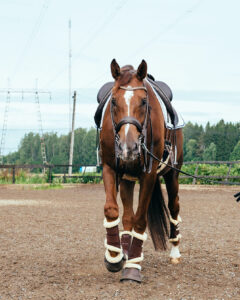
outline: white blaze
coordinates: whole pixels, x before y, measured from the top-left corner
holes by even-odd
[[[125,102],[127,106],[128,110],[128,116],[130,116],[130,101],[133,96],[133,91],[130,91],[126,90],[124,94]],[[128,88],[131,88],[129,85]]]
[[[125,135],[126,137],[130,126],[130,124],[126,124],[125,127]]]
[[[129,117],[130,115],[130,104],[131,98],[132,98],[134,94],[133,91],[130,91],[126,90],[124,94],[124,96],[125,102],[127,106],[127,111]],[[130,125],[131,124],[127,124],[123,125],[125,126],[125,137],[127,136]],[[126,157],[127,153],[127,147],[126,142],[123,146],[123,153]],[[130,88],[131,88],[131,86],[127,86]]]

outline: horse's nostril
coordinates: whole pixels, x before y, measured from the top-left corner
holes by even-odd
[[[118,149],[120,157],[121,158],[126,161],[133,160],[136,158],[139,153],[139,144],[136,142],[132,142],[131,145],[129,145],[125,142],[126,143],[121,143],[121,141],[118,145]]]
[[[133,148],[133,152],[137,152],[138,150],[138,145],[139,144],[135,143]]]

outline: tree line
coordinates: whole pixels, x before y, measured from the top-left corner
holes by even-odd
[[[240,123],[226,123],[222,120],[212,126],[209,122],[204,128],[202,125],[194,124],[190,122],[187,123],[183,130],[184,134],[184,161],[206,161],[219,160],[223,161],[240,159]],[[96,165],[96,130],[93,128],[88,129],[82,128],[77,128],[75,132],[74,155],[73,164],[88,165]],[[4,163],[21,164],[42,164],[40,140],[40,135],[30,132],[23,137],[19,146],[18,151],[9,154],[4,157]],[[57,136],[59,135],[56,133],[44,133],[44,139],[46,148],[47,162],[53,164],[68,164],[70,139],[70,134]]]
[[[224,120],[220,120],[216,125],[212,125],[208,122],[205,127],[197,124],[193,124],[190,122],[187,123],[184,129],[184,161],[221,161],[236,160],[240,160],[240,122],[235,124],[230,122],[225,123]]]
[[[96,165],[96,129],[92,128],[88,129],[83,128],[79,128],[75,130],[75,131],[73,164],[84,165],[82,166],[91,165]],[[26,134],[25,134],[21,141],[17,151],[9,154],[4,157],[4,163],[17,164],[42,164],[41,145],[40,135],[31,132]],[[70,133],[66,135],[60,135],[59,137],[57,133],[46,133],[43,135],[46,151],[47,162],[51,164],[68,164],[69,160],[70,140]],[[74,167],[73,171],[77,171],[79,169]]]

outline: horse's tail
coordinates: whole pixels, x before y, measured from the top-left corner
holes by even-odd
[[[148,225],[151,235],[155,249],[156,250],[161,249],[166,250],[167,246],[166,245],[166,239],[169,235],[168,227],[169,221],[169,216],[167,207],[166,207],[161,188],[159,178],[157,177],[152,195],[148,210]]]

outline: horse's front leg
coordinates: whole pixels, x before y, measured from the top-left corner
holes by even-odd
[[[143,253],[142,249],[144,241],[147,239],[147,235],[145,231],[147,226],[147,214],[148,208],[151,198],[154,185],[156,179],[156,175],[150,174],[144,174],[140,180],[140,184],[139,201],[137,210],[135,215],[133,219],[133,224],[134,224],[132,232],[132,241],[131,245],[129,249],[128,258],[124,266],[121,280],[131,280],[139,282],[142,280],[140,272],[141,270],[141,266],[140,264],[143,260]]]
[[[178,264],[180,261],[181,253],[180,255],[179,247],[181,236],[179,229],[179,223],[182,222],[181,218],[179,214],[180,207],[179,204],[179,199],[178,190],[179,192],[178,173],[175,172],[177,171],[171,170],[165,176],[164,174],[164,178],[166,185],[168,196],[168,206],[170,213],[170,237],[169,242],[171,242],[172,246],[170,254],[170,260],[172,264]]]
[[[117,196],[115,178],[115,174],[114,170],[109,167],[106,163],[103,167],[103,178],[106,196],[106,202],[104,208],[105,219],[104,220],[104,226],[106,229],[106,233],[105,246],[106,250],[104,259],[106,267],[110,272],[117,272],[121,270],[123,266],[123,253],[121,248],[119,234],[119,230],[118,225],[120,221],[119,216],[119,210],[116,198]]]
[[[120,185],[120,194],[123,205],[123,215],[122,220],[124,232],[123,230],[120,234],[121,238],[121,244],[123,251],[125,259],[129,258],[128,257],[130,245],[131,245],[132,235],[133,222],[134,218],[133,203],[134,190],[135,182],[125,180],[121,180]]]

